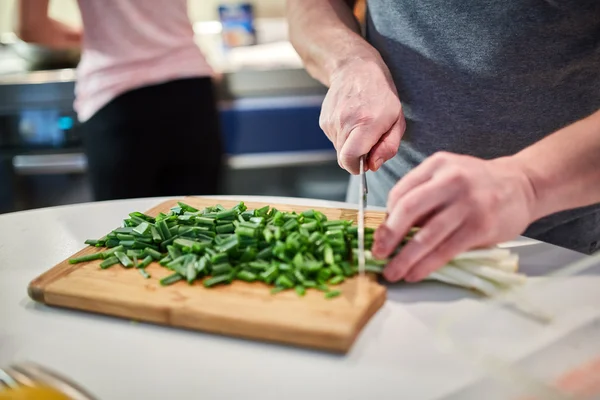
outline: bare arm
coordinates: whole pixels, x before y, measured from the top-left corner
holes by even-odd
[[[15,31],[18,37],[23,41],[42,45],[54,49],[61,49],[76,48],[80,47],[82,35],[81,30],[71,27],[49,17],[49,0],[18,0],[18,15],[17,24]]]
[[[405,122],[397,92],[389,70],[378,52],[360,34],[360,26],[352,11],[354,1],[334,0],[287,0],[287,12],[290,28],[290,40],[301,57],[309,73],[330,89],[324,101],[319,122],[321,127],[336,148],[340,166],[355,174],[359,172],[358,161],[360,156],[368,154],[368,169],[375,171],[396,154],[405,126]]]
[[[360,27],[352,12],[353,1],[335,0],[288,0],[287,5],[287,13],[290,24],[290,38],[292,43],[304,62],[309,73],[324,84],[329,86],[331,75],[344,63],[353,58],[378,58],[378,53],[360,36]]]
[[[560,130],[529,147],[514,156],[515,160],[521,163],[532,185],[535,195],[534,220],[558,211],[600,203],[600,110],[590,116]]]
[[[30,39],[36,36],[36,27],[45,24],[49,18],[48,10],[49,8],[49,0],[18,0],[18,16],[16,30],[17,35],[24,41],[30,41]]]

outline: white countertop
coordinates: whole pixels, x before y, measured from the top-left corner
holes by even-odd
[[[477,370],[462,357],[439,350],[435,345],[439,321],[448,313],[481,305],[482,301],[468,291],[431,282],[412,285],[398,284],[388,286],[388,301],[367,325],[350,352],[343,356],[132,322],[120,319],[48,307],[35,303],[28,298],[26,289],[29,282],[43,272],[82,248],[84,239],[102,236],[131,211],[148,209],[164,200],[155,198],[104,202],[51,208],[0,215],[0,367],[14,361],[27,360],[38,362],[72,378],[102,399],[255,399],[435,399],[448,395],[473,381],[478,375]],[[530,274],[537,275],[555,270],[584,256],[549,245],[522,241],[515,248],[521,255],[521,269]],[[541,344],[542,339],[517,330],[506,338],[494,338],[500,348],[506,348],[507,358],[520,358]],[[570,290],[587,295],[585,299],[591,306],[599,304],[598,289],[600,276],[586,276],[584,280],[573,280]],[[315,200],[244,196],[246,200],[258,199],[265,202],[337,207],[348,204]]]

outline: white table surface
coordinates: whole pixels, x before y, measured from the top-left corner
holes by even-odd
[[[148,209],[165,199],[154,198],[93,203],[50,208],[0,215],[0,366],[23,359],[38,362],[70,377],[102,399],[240,399],[428,399],[441,398],[463,387],[478,376],[478,370],[459,355],[443,351],[436,347],[436,327],[443,316],[458,309],[476,306],[483,302],[471,292],[432,282],[410,285],[402,284],[388,285],[388,301],[367,325],[349,353],[343,356],[176,329],[40,305],[29,299],[26,290],[28,283],[43,272],[82,248],[84,239],[104,236],[131,211]],[[582,257],[576,253],[545,244],[521,240],[513,244],[521,256],[521,269],[536,276],[554,270]],[[282,203],[327,207],[354,206],[335,202],[301,199],[243,196],[247,200],[260,200],[271,204]],[[498,345],[510,349],[514,339],[528,345],[514,350],[510,357],[521,357],[542,339],[515,335],[506,339],[496,338]],[[598,301],[590,292],[597,291],[600,277],[591,277],[585,281],[574,282],[576,292],[587,292],[589,303]]]

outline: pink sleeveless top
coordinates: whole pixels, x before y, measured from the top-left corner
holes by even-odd
[[[85,121],[114,98],[128,90],[181,78],[210,76],[213,72],[194,41],[193,29],[187,14],[187,0],[108,0],[78,0],[84,27],[83,49],[82,58],[77,70],[76,96],[75,107],[80,121]]]

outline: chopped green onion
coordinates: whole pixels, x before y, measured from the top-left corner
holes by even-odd
[[[216,276],[205,280],[203,281],[203,285],[208,288],[216,285],[229,282],[230,277],[228,276],[230,275],[219,275],[221,276]]]
[[[177,282],[183,279],[183,278],[180,274],[176,273],[173,274],[168,276],[164,278],[159,281],[160,285],[165,286],[167,286]]]
[[[110,267],[114,265],[119,263],[119,259],[115,256],[112,256],[107,258],[101,263],[100,264],[100,268],[105,269]]]
[[[145,269],[141,268],[139,270],[138,268],[139,273],[146,279],[149,279],[151,276]]]
[[[338,296],[342,293],[338,290],[333,290],[335,291],[329,291],[323,296],[327,299],[330,299]]]
[[[104,258],[102,252],[97,252],[99,253],[94,253],[85,255],[75,258],[69,260],[69,263],[72,264],[91,261],[100,259]]]
[[[147,248],[143,251],[142,255],[150,256],[151,257],[155,260],[159,260],[162,258],[162,254],[159,252],[151,248]]]
[[[225,264],[220,264],[212,266],[212,274],[215,276],[231,273],[232,269],[231,265],[227,263],[223,263]]]
[[[105,259],[110,257],[116,252],[125,250],[124,249],[124,247],[120,245],[115,247],[114,247],[101,253],[103,258],[105,258]]]
[[[166,256],[160,260],[159,259],[159,264],[163,266],[165,266],[170,262],[172,261],[172,258],[168,255]]]
[[[257,275],[249,271],[243,270],[239,272],[238,272],[236,277],[241,280],[248,282],[252,282],[256,280],[257,279]]]
[[[150,225],[148,222],[143,222],[135,228],[133,230],[134,233],[137,233],[141,235],[144,235],[149,231]]]
[[[153,259],[154,260],[152,256],[146,256],[142,261],[141,263],[136,266],[136,268],[141,268],[141,269],[145,268],[152,263]]]
[[[125,253],[121,252],[115,252],[115,256],[117,257],[119,261],[125,268],[129,268],[133,267],[133,262]]]
[[[305,287],[301,285],[296,285],[295,288],[296,293],[300,296],[304,296],[306,293],[306,289]]]

